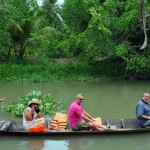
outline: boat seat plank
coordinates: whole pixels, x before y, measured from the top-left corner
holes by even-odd
[[[11,121],[4,121],[0,129],[0,131],[7,131],[11,123]]]

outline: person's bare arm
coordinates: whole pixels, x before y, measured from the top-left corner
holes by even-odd
[[[150,116],[141,115],[141,117],[139,117],[145,119],[150,120]]]
[[[81,116],[82,119],[88,122],[91,122],[92,124],[93,120],[92,119],[88,117],[83,113]]]
[[[38,113],[37,114],[37,118],[41,118],[42,116],[40,112]]]
[[[94,126],[98,127],[98,124],[94,121],[96,120],[91,119],[88,117],[84,115],[84,112],[81,116],[82,119],[93,124]]]
[[[85,116],[92,120],[94,120],[94,118],[88,113],[84,110],[83,112]]]
[[[24,112],[25,117],[27,121],[32,121],[33,119],[33,117],[32,112],[27,109],[25,109]]]

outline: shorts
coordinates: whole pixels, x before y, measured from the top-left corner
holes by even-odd
[[[79,122],[79,123],[72,127],[72,130],[76,131],[85,130],[90,130],[90,125],[91,127],[90,123],[87,122],[83,120],[84,121]]]

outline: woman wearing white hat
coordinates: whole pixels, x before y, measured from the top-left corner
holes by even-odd
[[[39,125],[44,125],[45,127],[45,123],[44,118],[42,118],[39,107],[41,104],[41,102],[37,99],[32,99],[32,101],[29,101],[28,106],[24,111],[23,114],[23,125],[25,129],[25,130],[29,130],[29,128],[38,126]]]

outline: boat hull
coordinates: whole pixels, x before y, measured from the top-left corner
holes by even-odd
[[[80,131],[72,131],[68,125],[67,128],[67,129],[63,131],[52,130],[48,130],[48,132],[29,132],[24,130],[21,121],[0,121],[0,135],[21,135],[25,136],[36,135],[94,135],[115,134],[122,134],[137,133],[150,132],[150,128],[141,128],[136,120],[137,119],[122,119],[118,120],[106,120],[102,123],[106,125],[109,124],[111,124],[110,129],[105,131],[86,131],[88,130]],[[50,121],[46,121],[47,126],[48,128],[48,122]]]

